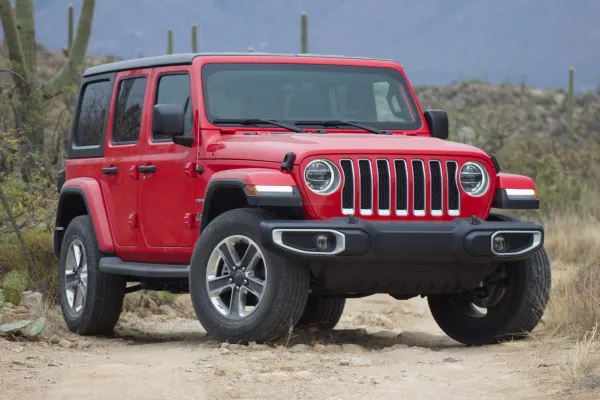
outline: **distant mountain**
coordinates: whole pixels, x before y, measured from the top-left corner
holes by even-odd
[[[97,55],[113,54],[125,58],[163,54],[166,50],[167,29],[174,29],[175,52],[186,52],[191,49],[190,26],[195,22],[198,26],[200,51],[245,51],[251,46],[260,51],[293,53],[299,51],[300,13],[305,10],[309,16],[309,52],[391,58],[402,63],[413,83],[445,83],[461,79],[483,79],[495,84],[503,81],[522,82],[540,87],[566,87],[569,65],[575,68],[577,90],[594,90],[600,82],[600,2],[589,0],[370,0],[102,0],[97,2],[90,52]],[[67,5],[73,1],[77,17],[82,0],[36,0],[37,37],[47,48],[58,49],[67,42]]]

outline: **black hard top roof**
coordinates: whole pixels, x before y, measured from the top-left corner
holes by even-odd
[[[302,57],[336,58],[353,59],[388,61],[394,60],[388,60],[364,57],[352,57],[340,55],[299,54],[282,54],[254,52],[224,52],[220,53],[185,53],[142,58],[122,61],[95,66],[85,70],[83,75],[88,76],[133,69],[180,65],[191,65],[195,57],[204,56],[255,56]]]

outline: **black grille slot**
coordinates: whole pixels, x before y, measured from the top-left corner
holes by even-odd
[[[431,178],[431,205],[432,215],[442,215],[442,176],[441,165],[439,161],[435,160],[431,160],[429,163]]]
[[[342,207],[344,211],[354,212],[354,176],[352,162],[353,161],[345,159],[340,161],[340,163],[344,176],[344,184],[342,190]]]
[[[359,159],[360,187],[360,203],[361,213],[366,214],[370,214],[372,211],[372,178],[371,165],[369,160],[363,159]]]
[[[454,215],[458,215],[459,211],[459,192],[457,182],[456,180],[457,164],[455,161],[448,161],[447,164],[448,186],[448,207],[449,213]]]
[[[389,215],[390,209],[390,173],[388,163],[388,161],[384,159],[378,159],[377,162],[378,184],[378,207],[380,214],[385,215]]]
[[[425,185],[424,166],[422,160],[412,160],[413,178],[413,208],[415,212],[420,212],[419,215],[424,215],[425,209]]]
[[[394,160],[396,176],[396,210],[403,213],[408,211],[408,185],[406,161],[404,160]]]

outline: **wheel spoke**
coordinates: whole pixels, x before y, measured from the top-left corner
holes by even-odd
[[[83,258],[82,255],[81,248],[77,245],[73,245],[74,262],[74,266],[76,270],[79,270],[81,267],[81,263]]]
[[[254,277],[249,277],[247,278],[248,282],[245,287],[246,287],[246,289],[260,300],[262,298],[264,290],[264,281],[259,280]]]
[[[77,310],[77,302],[79,294],[79,286],[76,282],[72,289],[73,291],[73,303],[72,307],[76,310]]]
[[[239,317],[243,311],[244,309],[244,305],[243,307],[242,301],[239,290],[233,289],[232,292],[231,299],[230,297],[229,315],[235,317]]]
[[[67,290],[73,290],[77,285],[79,281],[79,279],[74,276],[74,274],[67,276],[66,279],[65,286]]]
[[[223,277],[219,277],[211,279],[208,282],[209,291],[211,295],[216,295],[224,291],[224,289],[225,289],[229,287],[233,287],[233,286],[229,281],[230,277],[228,276],[221,276]]]
[[[86,285],[82,282],[81,282],[77,285],[78,287],[78,295],[81,299],[81,304],[82,306],[87,293],[87,289]]]
[[[227,241],[219,246],[218,250],[221,257],[224,261],[227,267],[231,270],[236,267],[237,263],[236,262],[237,257],[235,257],[235,249],[233,249]]]
[[[241,261],[240,266],[244,268],[246,268],[247,271],[252,269],[261,258],[260,255],[257,250],[253,245],[249,245]]]

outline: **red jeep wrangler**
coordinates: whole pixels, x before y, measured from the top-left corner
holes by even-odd
[[[212,337],[235,342],[264,341],[279,338],[296,325],[332,329],[340,319],[346,299],[386,293],[400,300],[425,295],[435,320],[448,336],[465,344],[486,344],[523,336],[538,324],[548,301],[551,279],[550,263],[543,246],[544,231],[541,225],[491,213],[491,209],[536,209],[539,205],[532,179],[500,172],[498,161],[475,147],[448,141],[448,119],[444,110],[423,111],[401,66],[393,61],[331,56],[228,53],[222,54],[181,54],[117,62],[88,69],[84,73],[64,170],[59,175],[59,197],[53,248],[60,260],[60,297],[64,317],[70,329],[81,334],[109,334],[119,318],[125,293],[141,289],[190,293],[198,319]]]

